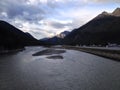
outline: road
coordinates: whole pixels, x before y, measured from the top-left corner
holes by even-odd
[[[78,51],[72,50],[66,50],[66,52],[61,54],[64,58],[65,59],[47,59],[46,56],[33,56],[31,55],[46,48],[40,47],[27,47],[24,51],[7,55],[4,55],[0,56],[0,90],[120,90],[120,63],[112,60],[101,57],[86,53]]]

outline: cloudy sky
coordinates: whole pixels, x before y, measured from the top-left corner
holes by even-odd
[[[66,30],[70,31],[74,29],[79,27],[87,22],[99,14],[104,11],[111,12],[116,8],[120,6],[120,0],[0,0],[0,20],[4,20],[8,22],[25,32],[28,32],[38,39],[46,37],[50,37],[59,33]]]

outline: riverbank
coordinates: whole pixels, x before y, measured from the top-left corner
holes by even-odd
[[[61,46],[63,47],[58,47],[60,48],[67,49],[80,51],[92,54],[100,56],[111,59],[116,61],[120,61],[120,50],[116,50],[106,49],[92,48],[86,47],[82,47],[68,46]]]
[[[0,55],[2,55],[14,53],[25,50],[25,48],[21,48],[19,49],[7,50],[0,50]]]

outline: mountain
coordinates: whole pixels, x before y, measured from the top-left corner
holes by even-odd
[[[116,8],[112,13],[109,13],[105,11],[100,14],[96,17],[94,19],[104,18],[104,17],[108,16],[112,16],[119,17],[120,15],[120,8]]]
[[[61,33],[57,35],[57,37],[62,38],[62,39],[70,33],[69,31],[63,31],[65,32],[61,32]]]
[[[66,31],[62,32],[59,34],[53,37],[49,38],[44,38],[39,41],[43,41],[47,43],[48,44],[55,45],[62,44],[62,41],[66,35],[67,36],[70,32],[69,31]]]
[[[30,33],[26,32],[25,33],[27,36],[35,39]]]
[[[105,11],[103,11],[103,12],[94,18],[94,19],[98,19],[103,18],[107,16],[112,16],[112,14]]]
[[[120,8],[118,8],[111,14],[115,16],[120,16]]]
[[[51,38],[46,38],[45,40],[45,38],[40,40],[40,41],[44,41],[45,42],[49,45],[54,45],[61,44],[62,38],[60,38],[56,36],[55,36]]]
[[[24,46],[35,45],[40,44],[40,42],[33,37],[28,33],[25,33],[21,31],[15,27],[4,21],[0,21],[0,48],[3,49],[10,49],[23,48]]]
[[[78,45],[76,44],[83,45],[94,45],[92,44],[100,45],[98,44],[103,45],[105,45],[109,43],[113,43],[120,44],[120,8],[118,8],[112,13],[110,13],[104,12],[93,19],[86,24],[79,28],[74,30],[68,35],[64,38],[63,42],[65,43],[63,44],[74,45]]]

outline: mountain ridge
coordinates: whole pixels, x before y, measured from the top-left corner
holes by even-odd
[[[7,22],[6,21],[0,20],[0,47],[4,49],[10,49],[23,48],[24,46],[35,45],[39,44],[42,42],[38,42],[38,40],[33,37],[33,36],[28,33],[25,33],[15,27]]]
[[[109,12],[104,11],[100,14],[94,18],[92,19],[96,19],[103,18],[108,16],[112,16],[119,17],[120,15],[120,8],[116,8],[112,13],[107,13]]]
[[[119,33],[120,35],[120,17],[112,14],[109,14],[105,12],[103,13],[102,14],[104,16],[100,17],[98,16],[102,15],[100,14],[96,17],[94,18],[90,21],[81,27],[72,31],[70,34],[65,37],[63,41],[65,43],[63,44],[74,45],[78,44],[85,45],[91,45],[93,44],[100,45],[98,44],[107,45],[107,43],[115,43],[120,44],[120,40],[119,37],[120,39]],[[116,11],[117,10],[113,11],[116,12]]]
[[[39,40],[42,41],[43,41],[47,43],[53,45],[51,44],[55,45],[58,44],[62,44],[62,39],[63,41],[64,37],[70,33],[69,31],[64,31],[59,34],[57,34],[57,35],[50,38],[44,38]]]
[[[112,15],[116,16],[120,16],[120,8],[116,8],[112,13]]]

